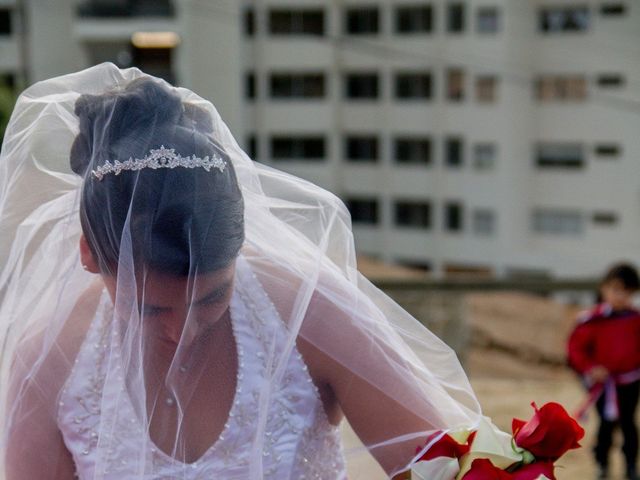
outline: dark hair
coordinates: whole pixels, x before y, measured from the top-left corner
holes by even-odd
[[[80,209],[82,229],[103,273],[114,274],[118,264],[121,242],[131,242],[134,261],[161,272],[183,275],[196,271],[209,272],[225,267],[235,259],[244,240],[243,201],[233,166],[226,153],[212,138],[212,123],[210,115],[204,109],[185,103],[168,87],[155,80],[145,78],[131,82],[125,88],[99,95],[83,95],[76,101],[75,112],[80,120],[80,130],[71,149],[70,162],[73,171],[84,177]],[[124,171],[117,175],[110,173],[99,180],[90,172],[106,161],[142,158],[161,146],[172,149],[183,157],[194,155],[201,158],[218,155],[227,162],[224,170],[180,167],[156,169],[147,168],[137,171]]]
[[[640,288],[640,281],[637,270],[632,265],[625,263],[621,263],[613,266],[606,273],[601,282],[603,284],[613,281],[620,281],[626,290],[635,291]]]

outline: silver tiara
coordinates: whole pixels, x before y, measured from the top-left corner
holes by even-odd
[[[141,159],[131,157],[127,160],[122,162],[116,160],[112,162],[108,160],[101,166],[99,166],[91,172],[98,180],[102,180],[105,175],[112,173],[118,176],[123,170],[134,171],[138,171],[147,168],[155,169],[166,168],[172,169],[177,167],[190,168],[204,168],[207,172],[214,168],[223,172],[227,164],[218,154],[214,153],[212,157],[207,156],[203,158],[198,157],[195,155],[185,157],[175,153],[175,149],[162,146],[158,149],[151,149],[148,155]]]

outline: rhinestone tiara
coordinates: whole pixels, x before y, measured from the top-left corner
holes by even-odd
[[[151,149],[147,155],[142,159],[130,157],[127,161],[121,161],[116,160],[112,162],[108,160],[90,173],[100,181],[105,175],[112,174],[118,175],[123,171],[138,171],[147,168],[155,169],[166,168],[172,169],[177,167],[190,168],[203,168],[208,172],[213,168],[223,172],[227,164],[218,154],[214,153],[212,157],[207,156],[203,158],[198,157],[195,155],[184,157],[176,153],[175,149],[162,146],[158,149]]]

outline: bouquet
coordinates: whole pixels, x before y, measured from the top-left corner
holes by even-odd
[[[584,435],[584,431],[559,403],[547,403],[539,409],[533,402],[534,416],[527,422],[515,418],[512,423],[512,435],[499,431],[486,417],[476,429],[451,432],[438,432],[429,437],[423,447],[419,447],[408,478],[412,480],[556,480],[554,473],[554,463],[568,450],[580,447],[578,442]]]

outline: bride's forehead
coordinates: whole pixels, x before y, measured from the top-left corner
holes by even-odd
[[[137,283],[145,291],[151,293],[157,292],[169,294],[175,292],[182,295],[186,291],[200,291],[213,289],[226,284],[233,280],[236,267],[232,264],[231,266],[211,272],[195,274],[188,276],[179,276],[156,271],[149,271],[140,276]]]

